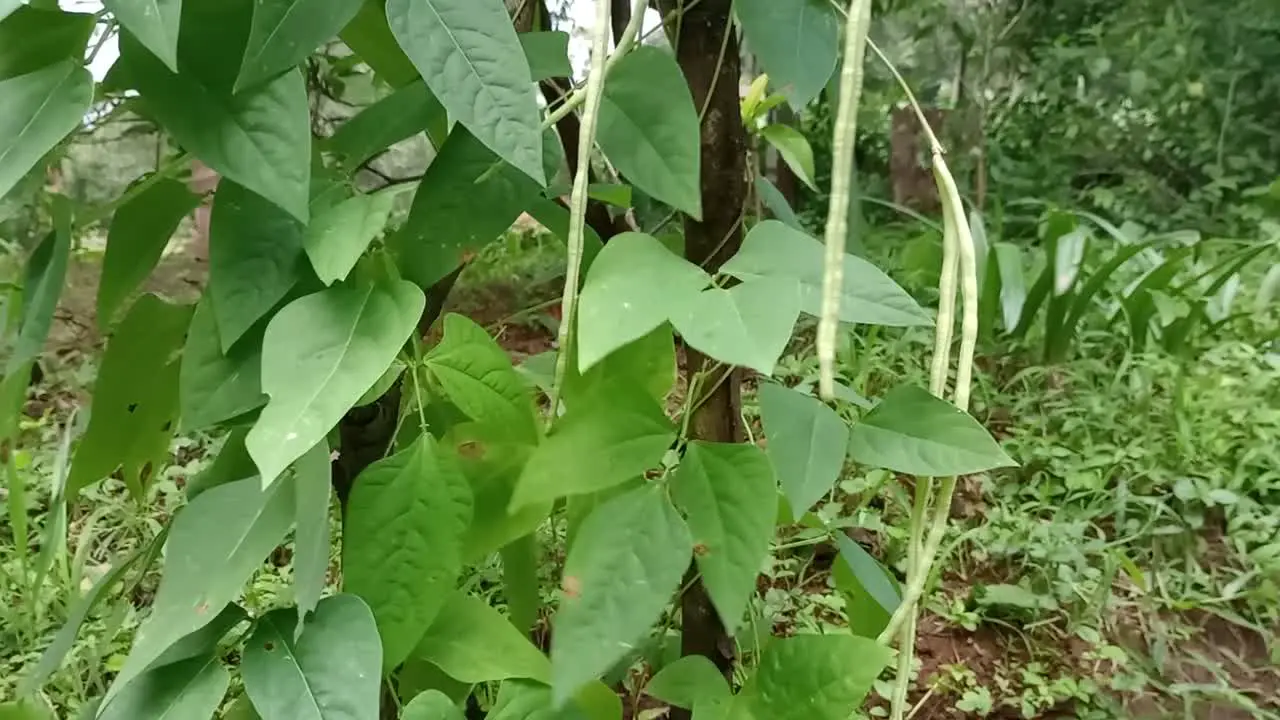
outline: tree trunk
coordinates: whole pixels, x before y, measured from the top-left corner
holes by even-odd
[[[732,0],[703,0],[695,5],[675,0],[661,0],[664,15],[682,5],[687,9],[679,25],[679,37],[673,37],[677,58],[690,87],[696,109],[707,108],[701,124],[701,177],[703,220],[684,219],[686,258],[712,272],[739,249],[742,240],[741,223],[747,198],[746,135],[742,124],[739,101],[740,56],[737,38],[732,35],[731,12]],[[690,437],[717,442],[739,442],[744,436],[740,411],[740,379],[736,370],[716,386],[722,372],[714,361],[686,347],[686,378],[708,368],[710,377],[698,394],[711,393],[690,419]],[[733,646],[700,581],[693,583],[681,600],[683,655],[701,655],[710,659],[728,678],[733,664]],[[676,720],[688,720],[689,712],[677,709],[670,716]],[[696,570],[690,566],[690,580]]]

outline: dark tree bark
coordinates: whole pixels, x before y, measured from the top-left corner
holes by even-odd
[[[707,108],[701,126],[701,176],[703,220],[684,219],[686,257],[712,272],[737,251],[742,241],[741,223],[747,197],[746,136],[742,123],[739,102],[740,52],[730,19],[732,0],[703,0],[695,5],[674,0],[663,0],[659,3],[664,15],[683,5],[686,9],[680,24],[679,38],[674,38],[677,58],[690,87],[696,108]],[[718,442],[739,442],[744,436],[740,412],[740,377],[735,370],[720,385],[714,385],[723,371],[710,359],[686,347],[686,378],[706,369],[710,375],[697,397],[708,397],[694,413],[689,427],[692,438]],[[705,655],[728,677],[733,665],[733,646],[701,583],[695,582],[681,599],[682,629],[682,655]],[[689,712],[673,709],[672,719],[688,720]]]

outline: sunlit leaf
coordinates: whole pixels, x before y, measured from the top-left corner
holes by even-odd
[[[685,513],[696,549],[695,557],[704,585],[728,633],[733,634],[742,620],[749,600],[755,591],[756,580],[768,555],[777,513],[777,486],[773,469],[763,450],[752,444],[713,443],[694,441],[689,444],[671,485],[674,500]]]
[[[262,720],[360,720],[378,718],[382,661],[382,650],[373,616],[367,605],[354,595],[340,594],[320,601],[301,634],[297,634],[298,613],[289,608],[273,611],[258,619],[255,631],[246,643],[241,666],[246,692]]]
[[[610,71],[601,102],[597,138],[600,147],[622,175],[641,191],[698,219],[702,216],[700,136],[698,115],[682,72],[671,54],[655,47],[643,45],[624,56]]]
[[[343,550],[344,589],[363,598],[373,612],[384,647],[384,668],[395,667],[410,654],[437,615],[461,570],[461,543],[471,519],[473,502],[468,484],[452,454],[426,434],[406,450],[371,465],[356,480],[348,502],[344,525]]]
[[[861,463],[913,475],[941,477],[976,473],[1016,465],[989,434],[973,417],[922,389],[912,385],[902,385],[888,392],[876,407],[857,422],[849,436],[849,456]]]
[[[761,383],[758,388],[762,424],[767,438],[766,450],[795,518],[799,519],[833,487],[843,467],[848,441],[848,429],[837,413],[817,399],[773,383]]]
[[[124,481],[139,499],[150,478],[158,474],[169,452],[169,441],[175,429],[179,404],[179,352],[191,319],[191,306],[172,305],[151,294],[140,297],[122,321],[108,344],[94,388],[92,410],[89,426],[77,448],[67,486],[68,496],[74,497],[79,490],[110,475],[119,467]]]
[[[322,439],[386,370],[416,326],[426,301],[420,290],[407,282],[402,281],[386,286],[339,285],[295,301],[278,312],[267,327],[263,343],[262,386],[270,398],[245,442],[261,472],[264,485],[273,481],[283,469]]]
[[[542,134],[535,90],[526,58],[502,0],[387,0],[387,19],[398,43],[453,119],[471,131],[481,143],[542,186],[546,183],[542,163]]]
[[[552,662],[553,694],[558,704],[576,695],[588,682],[606,671],[645,635],[666,608],[689,563],[693,545],[687,527],[658,484],[628,492],[601,505],[586,519],[565,561],[562,602],[553,622]]]

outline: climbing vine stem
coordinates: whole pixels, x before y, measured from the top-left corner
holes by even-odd
[[[597,14],[593,31],[591,57],[582,119],[579,132],[578,162],[570,197],[570,217],[568,237],[567,268],[561,307],[561,320],[558,332],[558,353],[552,390],[548,425],[558,416],[560,398],[572,353],[572,332],[576,319],[576,308],[585,238],[585,215],[590,177],[591,159],[606,67],[606,58],[610,36],[610,0],[597,0]],[[627,32],[643,15],[643,11],[633,16]]]
[[[871,0],[854,0],[847,16],[844,58],[841,70],[840,95],[833,141],[833,166],[830,198],[826,228],[826,248],[821,315],[817,336],[817,350],[820,368],[819,388],[821,397],[826,400],[834,399],[835,360],[846,241],[848,229],[848,212],[851,195],[858,108],[863,82],[863,73],[866,43],[871,14]]]

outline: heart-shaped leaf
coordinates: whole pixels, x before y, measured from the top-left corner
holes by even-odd
[[[991,436],[972,416],[916,386],[902,385],[888,392],[875,408],[854,425],[849,442],[849,455],[860,463],[924,477],[939,477],[969,474],[1016,465]]]
[[[458,467],[457,459],[435,442],[430,434],[425,434],[408,449],[371,465],[356,479],[346,510],[343,543],[344,588],[365,600],[373,612],[384,647],[384,668],[393,668],[409,656],[444,604],[461,568],[461,543],[471,519],[473,502],[467,481]]]
[[[827,3],[811,0],[780,2],[776,0],[737,0],[734,9],[751,49],[758,57],[772,84],[787,97],[791,104],[798,112],[816,98],[835,70],[839,51],[840,20]]]
[[[761,383],[758,388],[762,424],[767,438],[766,449],[795,519],[799,519],[833,487],[843,467],[849,436],[847,427],[836,412],[817,399],[773,383]]]
[[[397,42],[450,115],[493,152],[540,184],[546,185],[542,161],[542,136],[536,94],[525,55],[502,0],[387,0],[387,18]]]
[[[550,664],[546,656],[509,620],[482,599],[455,591],[444,604],[414,652],[414,656],[430,662],[455,679],[467,683],[491,682],[513,678],[524,678],[545,682],[550,681]]]
[[[734,633],[742,619],[773,538],[778,501],[777,486],[773,469],[764,451],[754,445],[694,441],[689,444],[671,486],[675,501],[684,512],[696,547],[695,559],[707,591],[728,633]]]
[[[757,277],[743,282],[727,290],[716,287],[701,292],[671,316],[672,323],[688,345],[721,362],[750,368],[765,375],[771,375],[775,365],[789,341],[800,312],[800,286],[795,280],[779,277]]]
[[[267,327],[263,343],[262,386],[270,399],[246,439],[246,446],[261,471],[263,484],[269,484],[291,463],[321,440],[386,370],[417,325],[426,301],[421,291],[405,280],[386,286],[341,285],[296,300],[278,312]]]
[[[672,54],[659,48],[642,45],[619,60],[610,72],[604,87],[599,114],[597,139],[601,149],[622,175],[643,192],[698,219],[702,217],[700,134],[698,116],[686,81]]]
[[[553,695],[557,704],[564,702],[626,655],[658,619],[678,587],[691,558],[692,542],[686,525],[659,485],[649,485],[614,498],[597,507],[583,524],[565,562],[562,602],[553,623],[552,663]]]
[[[781,720],[843,720],[856,711],[893,655],[889,648],[870,639],[831,633],[827,635],[801,635],[773,640],[764,650],[758,667],[735,701],[735,706],[746,707],[751,717]]]
[[[297,632],[298,614],[291,609],[276,610],[260,618],[253,634],[246,643],[241,667],[246,692],[262,720],[353,720],[378,717],[382,655],[377,629],[370,609],[357,596],[340,594],[321,600],[302,633]]]
[[[506,353],[483,328],[464,316],[451,313],[445,317],[443,339],[425,358],[425,363],[437,380],[447,396],[459,409],[473,420],[512,440],[534,444],[539,436],[531,396]]]

